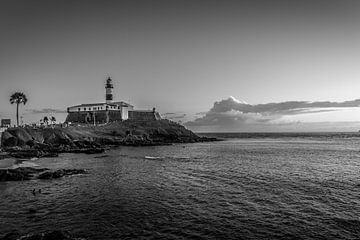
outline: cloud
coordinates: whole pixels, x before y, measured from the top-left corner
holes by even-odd
[[[63,113],[67,113],[67,111],[66,110],[58,109],[45,108],[41,109],[27,109],[26,111],[31,114],[54,114]]]
[[[277,103],[273,103],[261,104],[253,105],[242,102],[233,98],[232,96],[227,99],[219,102],[215,102],[213,108],[209,111],[214,112],[226,112],[232,110],[239,111],[245,113],[260,113],[283,114],[296,114],[303,113],[312,108],[323,109],[322,111],[327,108],[333,108],[356,107],[360,107],[360,99],[355,100],[351,101],[339,102],[331,102],[327,101],[319,102],[294,101],[290,101]]]
[[[194,114],[197,116],[202,116],[206,114],[208,112],[198,112]]]
[[[170,113],[166,113],[162,114],[162,117],[170,120],[180,120],[184,119],[187,115],[187,114],[180,112],[168,112]]]
[[[195,120],[187,122],[184,124],[190,127],[216,127],[222,129],[237,129],[240,127],[258,128],[271,127],[285,125],[294,125],[299,124],[299,121],[290,121],[284,116],[306,115],[338,111],[353,108],[358,108],[360,105],[360,99],[350,101],[340,102],[320,101],[316,102],[298,101],[290,101],[275,103],[258,104],[252,105],[238,100],[233,97],[228,98],[214,103],[213,107],[203,115],[199,115]]]

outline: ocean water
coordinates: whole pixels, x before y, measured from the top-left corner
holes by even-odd
[[[93,155],[71,154],[63,154],[58,158],[34,159],[27,164],[51,168],[87,168],[90,174],[67,177],[55,180],[38,180],[19,182],[0,182],[0,236],[14,229],[24,233],[61,229],[89,239],[360,239],[360,137],[356,134],[269,134],[265,135],[253,134],[222,134],[227,140],[219,142],[187,144],[178,144],[170,146],[142,147],[121,147],[110,149],[104,154]],[[32,195],[33,188],[42,190],[41,194]]]

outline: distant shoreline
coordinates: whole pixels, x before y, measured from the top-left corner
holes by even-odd
[[[351,138],[360,137],[360,132],[205,132],[199,133],[195,133],[200,136],[206,137],[225,138],[225,139],[230,138],[238,138],[242,139],[251,138],[288,138],[307,137],[330,138],[328,137],[335,138]]]

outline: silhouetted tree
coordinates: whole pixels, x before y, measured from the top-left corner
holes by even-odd
[[[43,121],[48,127],[49,119],[46,115],[43,119]]]
[[[55,121],[56,123],[56,118],[53,116],[51,116],[50,119],[52,125],[54,125]]]
[[[26,95],[24,93],[20,92],[15,92],[15,93],[11,95],[10,99],[10,103],[12,104],[16,104],[16,114],[17,126],[19,126],[19,104],[23,103],[25,105],[27,102],[28,101]]]

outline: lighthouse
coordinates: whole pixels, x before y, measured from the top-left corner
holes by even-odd
[[[112,92],[113,86],[112,79],[109,77],[106,81],[105,90],[106,88],[106,103],[109,104],[111,103],[113,99],[113,95]]]
[[[71,106],[67,108],[68,115],[65,122],[71,123],[94,124],[105,124],[110,122],[121,121],[129,119],[140,121],[150,121],[162,119],[158,112],[156,112],[155,108],[152,110],[134,110],[134,106],[128,103],[122,101],[118,101],[114,100],[113,95],[113,81],[109,76],[106,80],[105,85],[106,93],[105,98],[106,102],[91,103],[87,103],[78,105]]]

